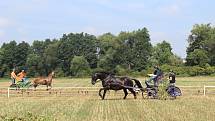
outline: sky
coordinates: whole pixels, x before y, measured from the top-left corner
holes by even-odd
[[[186,58],[186,48],[188,45],[187,39],[194,24],[203,24],[212,23],[214,26],[215,20],[215,13],[214,15],[215,7],[215,0],[0,0],[0,44],[14,40],[18,42],[25,41],[31,44],[35,40],[44,40],[48,38],[52,39],[57,38],[55,39],[61,38],[64,33],[75,33],[84,32],[98,36],[108,32],[110,32],[116,35],[123,31],[132,31],[146,27],[149,31],[151,42],[154,45],[165,40],[172,44],[173,52],[183,58]]]

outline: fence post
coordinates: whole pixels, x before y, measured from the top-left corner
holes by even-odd
[[[203,91],[205,97],[206,94],[206,86],[204,84],[204,90]]]
[[[8,92],[7,95],[8,99],[9,97],[10,93],[9,95],[10,88],[8,88]]]

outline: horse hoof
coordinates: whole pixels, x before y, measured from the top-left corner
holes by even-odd
[[[136,95],[135,97],[134,95],[134,99],[137,99]]]

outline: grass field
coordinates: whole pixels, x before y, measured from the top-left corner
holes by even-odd
[[[197,95],[184,95],[180,97],[175,100],[166,100],[144,99],[139,95],[136,101],[130,93],[125,101],[122,98],[123,96],[121,92],[116,92],[111,91],[110,93],[107,93],[106,100],[101,100],[96,92],[92,94],[78,94],[67,96],[40,96],[42,97],[32,96],[13,96],[8,99],[4,96],[0,96],[0,120],[10,120],[14,119],[21,120],[45,120],[50,121],[54,120],[63,121],[215,121],[215,95],[210,95],[206,96],[195,94]],[[177,85],[192,86],[215,85],[215,77],[182,77],[177,79]],[[81,79],[59,78],[61,79],[55,79],[53,85],[55,87],[85,87],[92,86],[89,78]],[[5,79],[0,79],[0,87],[7,87],[10,83]],[[143,83],[146,78],[139,78]],[[94,85],[98,87],[102,84],[101,83]]]

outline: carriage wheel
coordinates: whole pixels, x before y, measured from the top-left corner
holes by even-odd
[[[182,95],[181,90],[177,87],[173,86],[170,86],[167,91],[168,94],[172,97],[176,98],[177,96],[181,96]]]
[[[152,89],[148,89],[150,90],[147,90],[147,97],[152,97],[153,99],[157,99],[158,97],[156,90]]]

